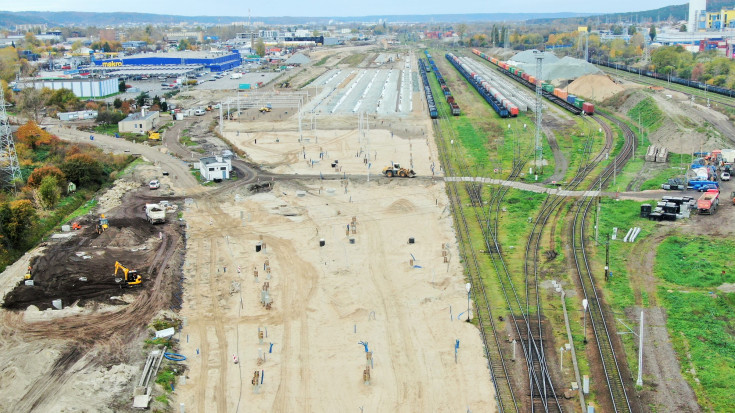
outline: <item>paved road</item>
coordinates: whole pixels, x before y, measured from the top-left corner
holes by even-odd
[[[138,154],[148,161],[160,166],[164,172],[168,172],[175,182],[175,186],[186,195],[192,195],[201,191],[202,187],[192,175],[186,162],[161,151],[162,146],[149,146],[128,141],[124,139],[101,134],[84,132],[74,129],[57,125],[49,126],[49,132],[54,133],[62,139],[74,142],[88,143],[99,147],[106,152],[121,154]],[[90,135],[94,136],[94,140],[90,140]]]

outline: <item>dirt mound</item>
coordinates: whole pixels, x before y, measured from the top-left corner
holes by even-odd
[[[31,270],[34,286],[26,286],[23,280],[6,296],[3,306],[9,309],[24,310],[33,305],[42,310],[50,308],[53,300],[61,299],[64,307],[78,301],[80,306],[90,301],[98,301],[110,304],[121,303],[109,298],[138,290],[128,289],[121,291],[121,285],[115,282],[114,269],[115,260],[130,268],[138,270],[144,277],[144,284],[147,277],[146,269],[152,260],[159,245],[158,232],[162,227],[149,225],[139,219],[110,219],[110,227],[102,234],[96,234],[94,225],[87,225],[72,237],[48,246],[44,254],[31,260]]]
[[[598,102],[606,99],[623,91],[623,87],[617,84],[607,75],[593,74],[580,77],[570,84],[567,89],[569,93],[591,100],[598,101]]]
[[[389,213],[410,213],[416,211],[416,206],[410,201],[406,199],[399,199],[388,206],[386,211]]]

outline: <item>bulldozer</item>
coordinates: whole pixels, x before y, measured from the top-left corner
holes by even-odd
[[[391,178],[393,177],[412,178],[416,176],[416,173],[412,169],[402,168],[398,163],[392,163],[392,165],[387,167],[383,168],[382,172],[384,176]]]
[[[114,274],[115,280],[118,284],[125,283],[129,286],[134,286],[138,285],[142,283],[142,277],[136,270],[132,270],[127,268],[117,261],[115,263],[115,270]],[[117,275],[119,270],[121,270],[123,274],[124,278],[118,278]]]
[[[272,108],[271,104],[267,104],[259,109],[260,112],[263,113],[271,112]]]

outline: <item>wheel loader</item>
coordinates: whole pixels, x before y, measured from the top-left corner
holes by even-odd
[[[392,163],[392,165],[384,168],[382,172],[384,176],[391,178],[393,177],[412,178],[416,176],[416,173],[412,169],[402,168],[398,163]]]

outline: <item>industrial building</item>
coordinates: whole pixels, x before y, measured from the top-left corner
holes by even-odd
[[[208,157],[200,158],[200,173],[203,179],[207,181],[220,180],[229,179],[232,168],[231,158],[228,156],[214,156]]]
[[[94,98],[101,98],[119,93],[118,78],[98,79],[90,78],[82,79],[45,78],[47,79],[34,79],[24,80],[18,83],[17,88],[27,88],[32,87],[38,89],[48,88],[52,90],[65,89],[70,89],[77,97],[85,99]]]
[[[120,133],[133,133],[144,134],[152,130],[157,126],[159,119],[159,111],[147,111],[144,109],[140,112],[132,113],[127,117],[118,123],[118,129]]]
[[[95,66],[120,68],[127,67],[133,68],[137,66],[200,65],[205,67],[214,72],[224,71],[239,66],[242,62],[239,53],[235,50],[231,51],[225,51],[203,52],[191,51],[160,53],[145,53],[126,56],[118,58],[95,60],[92,62]]]

